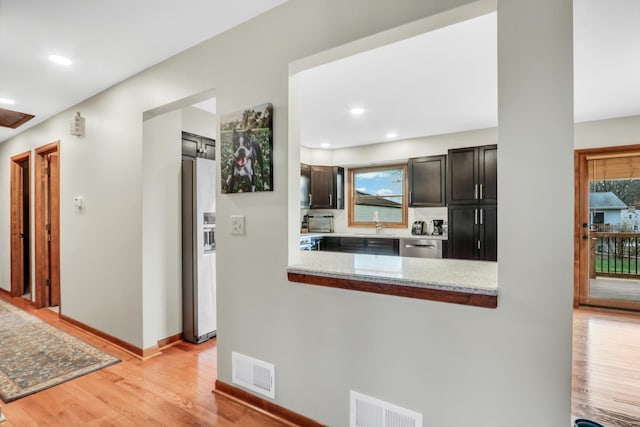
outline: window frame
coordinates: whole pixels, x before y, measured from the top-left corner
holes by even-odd
[[[403,191],[402,198],[402,222],[379,222],[385,228],[408,228],[408,166],[405,162],[400,164],[395,164],[360,167],[349,168],[348,173],[347,187],[348,207],[348,227],[367,227],[372,228],[377,225],[373,220],[369,221],[355,221],[354,215],[355,211],[355,182],[354,175],[358,173],[385,170],[401,169],[403,174],[403,180],[402,187]]]

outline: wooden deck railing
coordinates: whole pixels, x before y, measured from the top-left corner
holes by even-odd
[[[591,232],[590,235],[590,263],[591,277],[601,276],[640,279],[640,233],[595,232]]]

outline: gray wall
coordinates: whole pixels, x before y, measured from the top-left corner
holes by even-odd
[[[311,56],[321,63],[325,51],[359,40],[356,45],[366,45],[374,34],[412,23],[375,40],[440,25],[458,13],[429,17],[457,5],[472,4],[478,12],[458,11],[462,16],[490,10],[493,3],[443,0],[291,0],[283,6],[149,69],[1,145],[0,164],[8,165],[11,155],[61,138],[61,189],[62,313],[142,348],[174,333],[172,319],[180,302],[163,299],[173,284],[156,285],[143,278],[143,250],[157,243],[174,252],[171,241],[152,241],[143,229],[145,193],[159,191],[162,170],[149,168],[149,145],[143,141],[143,113],[215,89],[220,115],[265,102],[274,103],[274,191],[255,194],[218,195],[218,372],[220,380],[231,383],[231,351],[236,351],[276,364],[276,403],[330,425],[348,425],[348,392],[353,389],[423,413],[426,426],[559,426],[569,424],[571,381],[572,211],[573,137],[570,0],[498,0],[499,86],[500,297],[498,309],[493,310],[288,283],[284,269],[296,251],[299,209],[296,203],[300,152],[297,136],[295,90],[289,90],[290,64]],[[525,203],[529,198],[554,206],[559,215],[548,231],[555,239],[553,246],[538,240],[538,214]],[[9,290],[8,205],[0,205],[0,286]],[[87,136],[82,139],[68,137],[68,119],[78,110],[87,118]],[[231,236],[227,219],[232,214],[246,215],[246,236]],[[1,171],[0,200],[9,200],[8,167]],[[83,193],[88,207],[82,215],[73,210],[72,197]],[[168,272],[177,270],[180,261],[175,255],[166,258]],[[165,312],[154,301],[174,302]],[[175,224],[167,223],[163,233],[170,236]],[[160,201],[170,208],[172,195]]]

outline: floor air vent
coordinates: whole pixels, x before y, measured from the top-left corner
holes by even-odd
[[[232,352],[232,382],[239,385],[256,392],[262,394],[271,398],[275,398],[275,369],[274,365],[250,357],[236,352]]]
[[[354,391],[350,391],[350,427],[422,427],[422,414],[370,397]]]

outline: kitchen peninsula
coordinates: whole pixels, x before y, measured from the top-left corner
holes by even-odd
[[[293,282],[367,292],[490,308],[497,308],[497,145],[484,143],[476,145],[457,140],[455,144],[429,145],[434,152],[419,151],[426,145],[417,139],[409,142],[411,156],[404,157],[393,148],[384,146],[385,164],[376,164],[381,158],[373,158],[367,148],[360,148],[342,153],[338,151],[322,166],[301,165],[300,185],[301,253],[288,268],[288,279]],[[310,168],[326,172],[322,174],[308,174]],[[400,156],[397,161],[391,162],[391,152]],[[307,151],[305,161],[313,161],[314,157]],[[375,227],[375,233],[356,231]],[[324,196],[321,209],[314,203]],[[337,202],[330,206],[324,200]],[[363,164],[363,159],[369,159],[369,163]]]
[[[406,297],[489,308],[496,308],[498,292],[497,281],[497,263],[489,261],[476,261],[452,259],[428,259],[378,255],[307,251],[301,251],[299,263],[289,266],[287,270],[289,280],[293,282]]]

